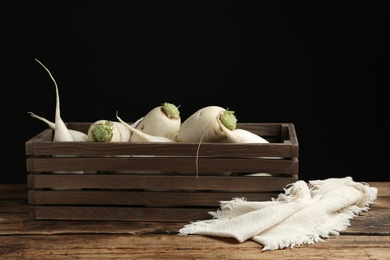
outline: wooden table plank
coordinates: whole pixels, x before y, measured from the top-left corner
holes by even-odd
[[[26,184],[0,184],[0,257],[6,259],[122,259],[169,259],[182,257],[188,259],[271,259],[331,259],[389,259],[390,245],[390,182],[382,183],[368,183],[373,187],[379,188],[379,195],[375,203],[371,205],[370,210],[353,219],[350,227],[338,236],[333,236],[322,242],[311,245],[303,245],[297,248],[262,252],[262,246],[252,241],[238,242],[232,238],[211,237],[194,235],[184,236],[178,235],[178,230],[187,223],[155,222],[108,221],[70,221],[30,220]]]
[[[0,249],[0,255],[5,258],[27,257],[31,259],[72,259],[76,258],[89,259],[130,259],[134,258],[141,259],[208,259],[307,259],[312,257],[318,259],[386,259],[390,250],[390,236],[342,236],[334,237],[312,245],[303,245],[298,248],[261,252],[262,246],[252,241],[240,243],[231,238],[208,237],[204,236],[148,235],[117,235],[61,235],[15,236],[8,237],[0,236],[0,244],[4,245]]]

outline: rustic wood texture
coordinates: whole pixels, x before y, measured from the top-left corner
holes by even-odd
[[[245,197],[252,200],[267,200],[282,192],[284,187],[298,179],[299,162],[298,157],[298,141],[293,123],[242,123],[237,126],[242,129],[246,129],[262,136],[271,142],[263,144],[195,143],[118,143],[76,142],[52,142],[53,130],[46,129],[26,142],[26,168],[28,173],[29,203],[31,207],[31,218],[40,219],[102,220],[161,221],[180,221],[190,218],[206,218],[209,210],[217,209],[219,201],[232,199],[234,197]],[[68,128],[87,132],[90,123],[68,123]],[[267,173],[271,176],[250,176],[259,173]]]
[[[291,178],[267,177],[215,176],[203,176],[197,179],[193,176],[173,176],[145,175],[131,176],[121,174],[117,175],[75,174],[28,174],[28,187],[32,188],[28,192],[28,203],[33,205],[31,209],[31,217],[35,219],[60,219],[99,220],[156,221],[180,221],[188,219],[203,219],[207,217],[207,212],[216,209],[219,201],[229,200],[235,197],[245,197],[249,200],[268,200],[276,196],[280,189],[295,180]]]
[[[179,222],[105,221],[47,220],[31,220],[29,214],[28,189],[26,184],[0,184],[0,259],[175,259],[179,258],[190,259],[356,259],[389,259],[390,245],[390,182],[380,183],[373,181],[370,185],[379,189],[378,198],[368,211],[353,219],[350,226],[338,236],[334,236],[312,245],[303,245],[296,248],[262,252],[262,246],[252,241],[238,242],[232,238],[224,238],[193,235],[185,236],[178,235],[178,230],[193,219]]]
[[[145,157],[100,157],[96,158],[76,157],[49,157],[41,158],[31,157],[27,159],[27,171],[36,172],[67,171],[159,171],[163,173],[196,173],[198,167],[199,174],[208,173],[214,173],[217,175],[224,172],[245,173],[250,173],[263,172],[281,174],[292,174],[292,169],[295,161],[290,159],[275,159],[253,158],[229,158],[207,157],[192,158],[182,157]]]
[[[257,191],[271,192],[280,191],[282,187],[294,181],[296,178],[274,177],[264,177],[226,176],[202,176],[198,178],[192,175],[188,176],[179,175],[173,176],[149,174],[145,175],[109,174],[43,174],[36,173],[28,175],[28,187],[36,189],[51,188],[75,188],[98,189],[152,189],[175,190],[179,189],[194,190],[233,191],[246,191],[259,192]]]
[[[218,206],[217,201],[230,200],[235,197],[244,197],[250,200],[268,200],[275,196],[272,194],[244,193],[221,192],[196,192],[166,191],[162,192],[156,191],[90,191],[86,190],[80,191],[63,191],[52,190],[48,191],[29,191],[29,203],[37,205],[110,205],[117,205],[122,206],[126,205],[137,206],[165,207],[174,206],[199,206],[214,207]]]

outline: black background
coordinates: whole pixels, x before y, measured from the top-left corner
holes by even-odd
[[[182,121],[199,108],[209,105],[217,105],[234,110],[239,122],[294,122],[299,142],[300,178],[306,180],[350,176],[359,181],[389,181],[389,105],[385,85],[388,89],[388,1],[147,1],[1,1],[1,40],[2,154],[0,183],[26,183],[25,153],[24,146],[26,141],[48,127],[45,123],[28,116],[28,110],[54,121],[55,101],[54,85],[46,72],[33,58],[38,59],[50,69],[59,86],[62,119],[66,122],[90,122],[100,119],[114,119],[117,109],[124,121],[134,121],[165,101],[180,105]]]

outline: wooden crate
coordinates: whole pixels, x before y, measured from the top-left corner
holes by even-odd
[[[216,210],[219,206],[219,201],[230,200],[235,197],[244,197],[251,201],[268,200],[282,192],[286,185],[298,180],[298,142],[294,126],[290,123],[238,123],[238,128],[246,129],[268,140],[270,144],[240,144],[218,143],[186,143],[109,143],[87,142],[52,142],[54,130],[46,129],[25,143],[28,190],[28,198],[32,219],[83,220],[157,221],[166,222],[186,222],[194,220],[211,218],[208,212]],[[91,123],[81,122],[67,123],[68,128],[86,132]],[[267,173],[271,175],[266,177],[251,176],[255,173]],[[74,171],[83,171],[82,175]],[[66,173],[53,173],[58,171]]]

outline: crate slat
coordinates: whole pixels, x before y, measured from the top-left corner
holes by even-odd
[[[153,175],[149,174],[145,175],[116,174],[48,174],[31,173],[28,177],[28,189],[35,189],[53,188],[58,189],[70,189],[74,188],[81,189],[152,189],[173,190],[177,189],[188,190],[208,190],[219,191],[223,190],[261,192],[259,191],[271,192],[280,191],[281,188],[296,180],[292,177],[256,177],[234,176],[201,176],[197,178],[193,174],[192,176],[176,175]]]
[[[38,172],[63,171],[130,171],[157,171],[161,172],[194,173],[197,171],[200,173],[221,172],[236,172],[253,173],[258,172],[281,173],[291,173],[293,161],[284,159],[244,158],[219,158],[201,157],[197,159],[185,157],[181,158],[175,157],[112,157],[92,158],[70,157],[47,158],[27,158],[27,171]]]
[[[166,222],[187,222],[194,219],[203,219],[210,218],[209,211],[214,211],[216,208],[179,208],[175,207],[167,208],[139,207],[112,207],[104,206],[100,207],[80,206],[34,206],[30,208],[30,215],[32,219],[39,220],[90,220],[123,221],[143,221]]]
[[[38,142],[31,142],[27,143],[27,155],[41,156],[52,155],[69,155],[85,157],[106,156],[124,155],[164,156],[170,156],[189,157],[202,156],[221,157],[267,157],[281,157],[292,158],[296,152],[290,141],[286,141],[282,143],[260,144],[205,143],[200,144],[192,143],[111,143],[87,142],[62,142],[40,141]]]
[[[195,191],[191,192],[187,191],[166,191],[156,190],[130,191],[108,190],[71,190],[67,191],[61,190],[52,190],[48,191],[29,191],[29,203],[37,205],[118,205],[126,206],[128,205],[135,206],[162,207],[181,207],[186,206],[217,207],[219,201],[223,201],[230,200],[237,197],[244,197],[252,201],[268,200],[276,196],[272,193],[246,192],[239,193],[235,192]]]

